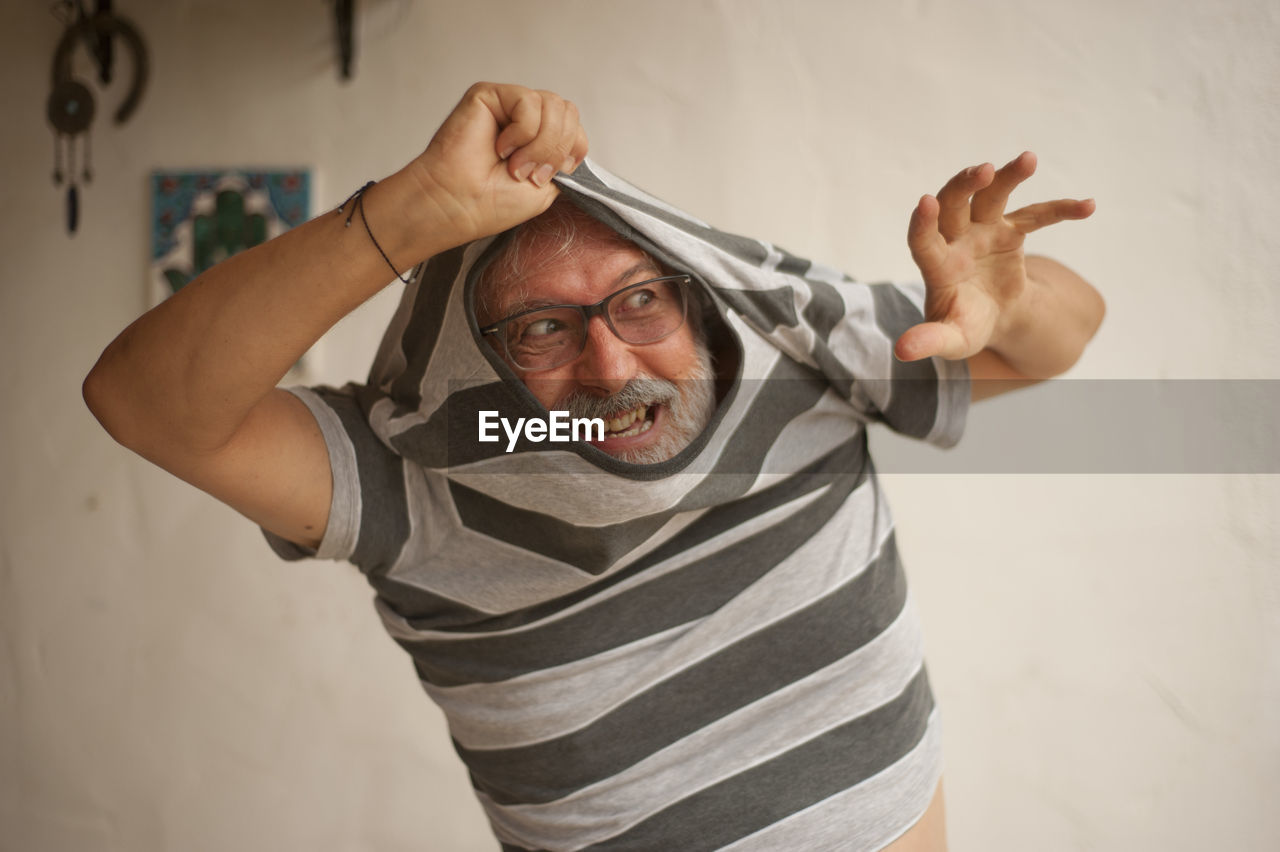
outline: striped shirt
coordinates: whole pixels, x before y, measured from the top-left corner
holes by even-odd
[[[879,849],[909,829],[929,804],[941,771],[938,721],[924,668],[920,630],[898,559],[893,524],[867,452],[865,426],[873,421],[946,447],[959,439],[969,396],[963,362],[900,363],[891,355],[895,337],[921,319],[922,287],[860,283],[768,244],[723,233],[653,198],[589,162],[558,182],[570,199],[676,271],[689,274],[712,300],[736,351],[735,371],[708,427],[685,451],[660,465],[631,466],[584,443],[477,442],[478,411],[545,419],[546,411],[480,338],[470,304],[476,276],[498,244],[492,237],[440,254],[416,270],[364,385],[293,390],[315,415],[328,445],[335,488],[326,535],[315,554],[272,538],[281,556],[349,559],[368,577],[387,632],[412,656],[424,688],[446,713],[454,743],[504,850]]]

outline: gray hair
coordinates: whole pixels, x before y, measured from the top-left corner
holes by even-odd
[[[498,314],[506,303],[518,303],[527,300],[526,281],[540,269],[559,261],[579,256],[586,245],[602,243],[615,244],[620,248],[637,248],[634,244],[596,220],[561,195],[542,214],[518,226],[482,272],[476,286],[475,301],[476,316],[481,326],[502,318]],[[660,265],[654,260],[654,268],[661,269]]]
[[[556,262],[577,257],[587,245],[613,245],[621,249],[639,250],[661,274],[672,272],[638,246],[578,207],[562,195],[543,213],[517,226],[480,274],[476,284],[474,304],[478,324],[482,327],[502,319],[502,312],[518,312],[529,299],[526,282],[541,269]],[[710,310],[710,301],[699,287],[693,286],[687,316],[697,342],[706,343],[706,319],[703,314]]]

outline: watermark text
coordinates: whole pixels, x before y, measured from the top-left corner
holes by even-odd
[[[532,418],[517,418],[514,422],[501,416],[497,410],[479,410],[478,415],[478,441],[483,443],[500,442],[504,433],[508,441],[505,452],[509,453],[513,451],[522,434],[527,441],[537,443],[545,440],[552,442],[603,441],[605,432],[605,424],[602,418],[570,418],[568,411],[551,410],[547,419]]]

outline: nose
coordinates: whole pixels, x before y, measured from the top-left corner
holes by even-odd
[[[601,316],[595,316],[588,323],[586,346],[574,365],[574,379],[583,387],[597,389],[608,395],[617,393],[637,374],[637,364],[631,346],[615,336]]]

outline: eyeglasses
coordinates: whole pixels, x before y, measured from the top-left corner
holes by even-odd
[[[592,317],[602,316],[612,333],[626,343],[640,345],[655,343],[671,335],[685,323],[691,278],[687,275],[671,275],[646,280],[624,287],[592,305],[559,305],[537,308],[517,313],[481,329],[479,333],[498,335],[509,361],[524,370],[546,370],[565,364],[577,358],[585,349],[588,325]]]

